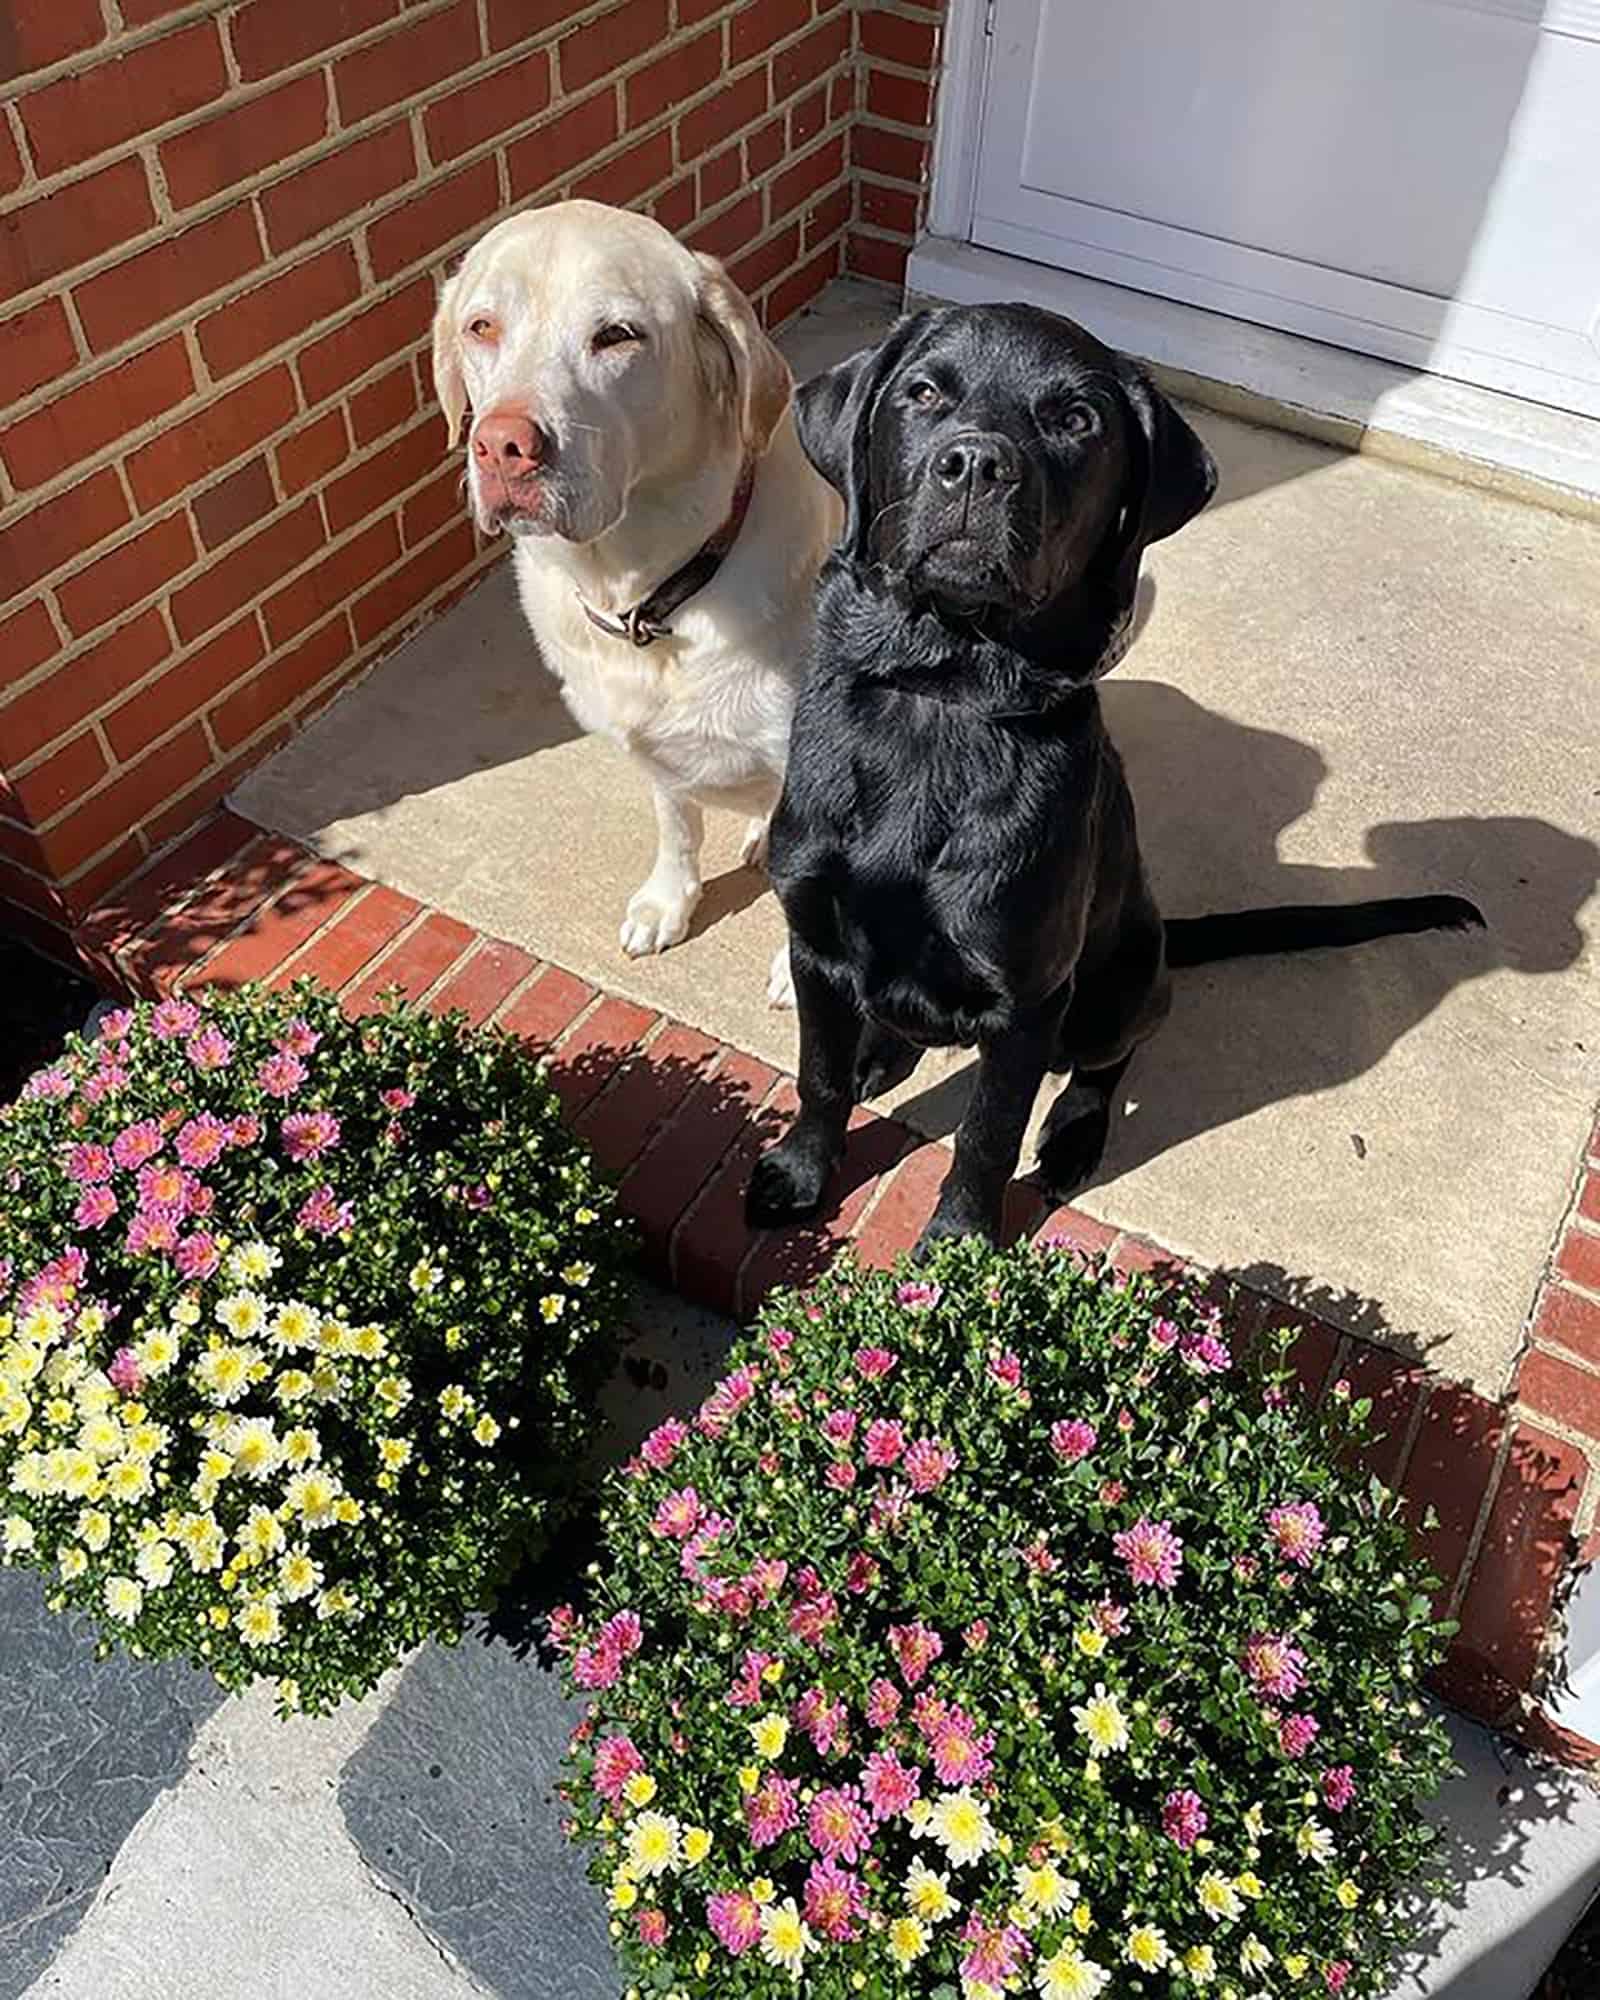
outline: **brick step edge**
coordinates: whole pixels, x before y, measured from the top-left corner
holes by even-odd
[[[755,1154],[786,1122],[796,1103],[792,1079],[682,1023],[618,997],[222,809],[89,917],[75,935],[76,950],[101,983],[121,993],[155,998],[187,987],[316,979],[359,1016],[395,985],[416,1003],[506,1027],[542,1054],[567,1113],[603,1168],[618,1178],[621,1204],[639,1226],[646,1266],[693,1302],[747,1319],[774,1285],[808,1283],[847,1242],[865,1263],[886,1267],[913,1243],[933,1207],[949,1150],[863,1108],[853,1118],[833,1213],[784,1233],[746,1231],[742,1187]],[[1362,1454],[1368,1468],[1401,1493],[1417,1522],[1431,1505],[1437,1524],[1417,1540],[1443,1584],[1436,1606],[1462,1626],[1433,1684],[1446,1703],[1540,1751],[1570,1763],[1600,1762],[1600,1748],[1552,1723],[1536,1699],[1556,1610],[1581,1558],[1576,1528],[1594,1512],[1600,1449],[1600,1282],[1585,1259],[1600,1250],[1600,1124],[1596,1125],[1574,1194],[1568,1234],[1584,1239],[1574,1253],[1559,1241],[1515,1393],[1500,1405],[1294,1306],[1190,1265],[1147,1239],[1053,1202],[1026,1181],[1011,1187],[1006,1228],[1121,1273],[1169,1274],[1230,1295],[1230,1337],[1237,1351],[1270,1327],[1294,1326],[1293,1364],[1301,1392],[1316,1402],[1337,1382],[1372,1400],[1380,1435]]]

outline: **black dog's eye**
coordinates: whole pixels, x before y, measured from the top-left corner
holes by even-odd
[[[922,407],[932,407],[943,401],[942,393],[933,382],[918,380],[909,384],[907,392],[908,400]]]
[[[1098,416],[1092,405],[1082,400],[1071,398],[1052,398],[1039,406],[1037,414],[1041,427],[1069,438],[1082,438],[1097,428]]]
[[[644,335],[627,323],[613,322],[601,327],[592,338],[592,351],[600,352],[626,344],[642,343]]]

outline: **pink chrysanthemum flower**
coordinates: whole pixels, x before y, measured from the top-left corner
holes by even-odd
[[[1343,1812],[1353,1800],[1355,1793],[1354,1772],[1350,1765],[1326,1768],[1321,1774],[1321,1789],[1324,1800],[1329,1810],[1335,1813]]]
[[[1197,1793],[1184,1789],[1168,1793],[1163,1805],[1162,1822],[1164,1834],[1182,1850],[1189,1850],[1205,1832],[1209,1822],[1203,1802]]]
[[[857,1411],[844,1408],[831,1410],[823,1418],[821,1426],[823,1435],[831,1443],[847,1447],[853,1440],[859,1420]]]
[[[625,1659],[639,1652],[643,1639],[643,1627],[638,1615],[629,1609],[613,1615],[601,1629],[599,1636],[600,1643],[614,1647],[620,1658]]]
[[[125,1088],[129,1081],[129,1072],[117,1063],[103,1064],[99,1071],[84,1084],[81,1094],[84,1102],[97,1105],[108,1100]]]
[[[793,1346],[795,1337],[792,1329],[780,1326],[770,1329],[766,1336],[766,1344],[769,1352],[776,1357],[789,1353]]]
[[[880,1822],[907,1813],[920,1795],[921,1776],[916,1768],[903,1764],[894,1752],[877,1751],[869,1758],[861,1773],[861,1791],[875,1820]]]
[[[843,1748],[848,1741],[848,1713],[845,1703],[840,1699],[829,1700],[825,1690],[819,1686],[807,1690],[795,1704],[793,1718],[796,1726],[807,1734],[819,1755],[829,1755],[836,1747]]]
[[[904,1471],[913,1491],[918,1494],[926,1494],[936,1490],[957,1467],[959,1462],[955,1452],[936,1439],[927,1438],[919,1440],[907,1449],[904,1459]]]
[[[992,1771],[993,1732],[979,1732],[973,1721],[958,1706],[951,1706],[942,1721],[930,1734],[929,1741],[936,1772],[941,1782],[950,1787],[978,1786],[986,1782]]]
[[[1297,1759],[1305,1754],[1320,1733],[1320,1726],[1314,1714],[1292,1714],[1284,1718],[1279,1729],[1280,1748],[1285,1756],[1291,1759]]]
[[[1182,1357],[1186,1365],[1198,1373],[1225,1373],[1232,1365],[1232,1355],[1226,1344],[1215,1332],[1185,1335],[1182,1344]]]
[[[590,1691],[602,1691],[614,1686],[621,1673],[622,1661],[620,1653],[614,1644],[608,1643],[602,1638],[592,1645],[579,1648],[574,1656],[573,1679],[578,1686]]]
[[[1016,1390],[1022,1386],[1022,1364],[1019,1356],[1015,1352],[1007,1351],[992,1357],[989,1363],[989,1373],[994,1380],[1007,1389]]]
[[[752,1844],[758,1848],[772,1845],[799,1822],[797,1782],[774,1772],[768,1772],[754,1792],[747,1796],[744,1803],[747,1828]]]
[[[738,1958],[758,1944],[762,1934],[761,1906],[744,1890],[711,1895],[707,1903],[707,1923],[713,1934],[731,1956]]]
[[[138,1170],[137,1183],[139,1204],[142,1209],[171,1211],[180,1216],[187,1210],[188,1181],[184,1171],[175,1162],[160,1159],[149,1161]]]
[[[644,1769],[644,1760],[630,1738],[624,1735],[604,1738],[596,1746],[591,1780],[594,1792],[614,1805],[619,1803],[628,1780]]]
[[[188,1059],[194,1068],[204,1073],[219,1071],[229,1066],[233,1057],[233,1044],[215,1025],[208,1023],[197,1030],[185,1043],[185,1051]]]
[[[696,1489],[691,1486],[669,1493],[659,1504],[652,1525],[657,1535],[684,1542],[694,1535],[706,1512]]]
[[[304,1082],[308,1073],[304,1063],[291,1053],[281,1048],[258,1066],[257,1082],[269,1096],[280,1099],[290,1097]]]
[[[788,1629],[792,1635],[806,1643],[814,1645],[820,1642],[837,1619],[837,1603],[833,1593],[823,1588],[815,1571],[801,1570],[796,1582],[797,1601],[790,1613]]]
[[[93,1185],[84,1189],[76,1206],[74,1217],[75,1225],[81,1229],[98,1229],[113,1219],[118,1212],[119,1203],[111,1188],[104,1185]]]
[[[812,1800],[807,1817],[807,1834],[814,1848],[823,1858],[844,1860],[853,1863],[861,1859],[870,1845],[872,1828],[870,1817],[861,1803],[860,1788],[854,1784],[820,1789]]]
[[[23,1088],[22,1095],[27,1100],[59,1101],[71,1095],[73,1090],[73,1077],[63,1066],[55,1065],[38,1071],[29,1077]]]
[[[825,1482],[831,1490],[839,1492],[849,1491],[855,1485],[857,1477],[855,1465],[849,1460],[837,1460],[830,1463],[824,1475]]]
[[[280,1050],[301,1058],[307,1057],[314,1052],[323,1037],[302,1017],[296,1016],[287,1025],[277,1044]]]
[[[990,1635],[990,1627],[986,1620],[980,1618],[972,1621],[963,1631],[963,1639],[968,1648],[975,1652],[982,1651],[987,1645]]]
[[[1050,1436],[1052,1451],[1066,1464],[1075,1464],[1093,1452],[1097,1442],[1097,1433],[1092,1425],[1082,1419],[1068,1419],[1059,1421],[1052,1425]]]
[[[334,1114],[325,1109],[291,1114],[281,1121],[279,1129],[284,1148],[291,1160],[302,1163],[315,1159],[338,1144],[341,1131],[340,1122]]]
[[[332,1186],[324,1183],[308,1197],[297,1215],[298,1223],[314,1233],[326,1236],[335,1235],[352,1227],[354,1220],[354,1205],[350,1202],[339,1202]]]
[[[1280,1558],[1306,1568],[1313,1562],[1325,1539],[1325,1528],[1318,1508],[1314,1502],[1291,1502],[1272,1508],[1266,1516],[1268,1529]]]
[[[903,1454],[905,1447],[904,1429],[900,1421],[877,1419],[868,1424],[864,1441],[864,1460],[871,1467],[883,1469],[893,1466]]]
[[[153,1119],[146,1119],[126,1126],[114,1139],[112,1149],[115,1165],[127,1171],[134,1171],[161,1150],[163,1136],[159,1124]]]
[[[81,1186],[95,1185],[111,1181],[115,1165],[111,1151],[103,1145],[91,1142],[81,1142],[69,1147],[64,1171],[70,1179]]]
[[[641,1447],[641,1456],[652,1469],[660,1471],[668,1468],[690,1436],[687,1427],[676,1418],[671,1418],[656,1427],[645,1439]]]
[[[196,1115],[184,1122],[176,1134],[174,1146],[177,1157],[182,1165],[193,1170],[202,1170],[215,1162],[227,1148],[229,1141],[229,1128],[210,1112]]]
[[[859,1375],[867,1380],[880,1380],[886,1378],[898,1364],[898,1354],[880,1346],[866,1346],[857,1350],[853,1358],[854,1367]]]
[[[989,1929],[975,1913],[961,1934],[970,1947],[961,1960],[961,1975],[966,1984],[999,1993],[1018,1976],[1031,1951],[1026,1934],[1015,1925],[1004,1925]]]
[[[870,1510],[870,1520],[874,1531],[897,1533],[905,1524],[913,1499],[911,1489],[903,1481],[895,1481],[886,1486],[882,1486],[873,1497]]]
[[[846,1573],[846,1590],[853,1595],[864,1595],[875,1587],[881,1574],[880,1567],[876,1560],[864,1551],[857,1551],[852,1557]]]
[[[1324,1969],[1324,1979],[1328,1992],[1337,1995],[1343,1991],[1348,1981],[1352,1967],[1349,1961],[1331,1961]]]
[[[193,1003],[177,998],[168,998],[159,1003],[153,1010],[150,1022],[151,1031],[155,1038],[163,1042],[186,1037],[199,1025],[200,1011]]]
[[[745,1364],[716,1384],[701,1406],[695,1420],[696,1427],[704,1437],[713,1438],[721,1436],[754,1396],[758,1379],[756,1369]]]
[[[130,1221],[125,1240],[125,1246],[129,1255],[168,1254],[176,1250],[178,1239],[178,1217],[170,1211],[149,1209],[139,1211]]]
[[[857,1920],[866,1900],[865,1888],[859,1877],[830,1858],[812,1864],[805,1883],[803,1911],[806,1921],[823,1937],[833,1942],[852,1943],[859,1933]]]
[[[1170,1589],[1176,1584],[1183,1563],[1183,1544],[1167,1521],[1154,1521],[1143,1517],[1130,1528],[1119,1532],[1113,1538],[1114,1551],[1126,1564],[1131,1581],[1137,1586]]]
[[[657,1948],[663,1947],[668,1942],[671,1932],[670,1922],[664,1911],[657,1907],[640,1908],[635,1915],[636,1928],[641,1942],[648,1947]]]
[[[1178,1324],[1166,1317],[1160,1317],[1153,1322],[1150,1329],[1151,1343],[1162,1350],[1170,1349],[1178,1345],[1182,1336],[1182,1331]]]
[[[903,1626],[891,1626],[888,1636],[889,1644],[907,1686],[915,1689],[944,1650],[942,1638],[937,1631],[921,1621]]]
[[[881,1730],[888,1730],[897,1719],[903,1699],[898,1688],[886,1678],[879,1677],[871,1683],[865,1705],[866,1718],[872,1726]]]
[[[775,1601],[782,1591],[787,1580],[789,1565],[785,1560],[769,1557],[758,1557],[751,1565],[744,1580],[751,1591],[769,1603]]]
[[[121,1393],[129,1396],[136,1395],[143,1386],[144,1379],[143,1370],[133,1348],[124,1346],[118,1349],[107,1369],[107,1377],[115,1388]]]
[[[942,1288],[937,1282],[912,1280],[900,1283],[895,1292],[896,1301],[900,1306],[909,1310],[927,1311],[937,1306],[942,1296]]]
[[[221,1248],[215,1238],[207,1231],[193,1231],[177,1243],[174,1260],[181,1276],[193,1280],[203,1280],[214,1274],[221,1262]]]
[[[1090,1613],[1093,1626],[1109,1638],[1120,1637],[1127,1628],[1129,1614],[1126,1607],[1108,1597],[1100,1600]]]
[[[1288,1637],[1266,1633],[1256,1633],[1245,1644],[1242,1664],[1257,1693],[1279,1700],[1291,1700],[1305,1684],[1306,1655]]]

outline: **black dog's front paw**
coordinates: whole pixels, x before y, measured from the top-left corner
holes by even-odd
[[[946,1192],[919,1236],[912,1252],[913,1260],[923,1259],[939,1241],[955,1238],[977,1237],[997,1246],[1002,1232],[999,1213],[990,1214],[981,1202],[958,1193],[953,1195]]]
[[[1063,1120],[1047,1119],[1037,1150],[1037,1171],[1047,1188],[1059,1200],[1067,1200],[1092,1180],[1100,1165],[1108,1142],[1110,1121],[1109,1110],[1102,1106],[1077,1113]]]
[[[764,1228],[808,1218],[819,1209],[832,1162],[802,1143],[787,1139],[762,1155],[755,1164],[746,1195],[745,1216],[750,1228]]]

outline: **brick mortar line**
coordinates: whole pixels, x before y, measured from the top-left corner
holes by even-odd
[[[548,962],[535,957],[535,961],[529,971],[523,975],[486,1017],[485,1026],[498,1027],[502,1025],[504,1015],[537,985],[538,981],[549,968]],[[486,0],[480,0],[480,6],[486,5]]]
[[[1516,1426],[1504,1404],[1496,1405],[1508,1420],[1503,1423],[1501,1439],[1496,1449],[1488,1480],[1446,1605],[1445,1617],[1456,1618],[1469,1588],[1515,1439]]]
[[[700,1210],[719,1176],[723,1161],[719,1160],[711,1167],[687,1204],[670,1227],[661,1246],[662,1259],[673,1286],[677,1284],[678,1251],[682,1235]],[[779,1072],[760,1098],[750,1105],[747,1115],[748,1123],[757,1120],[784,1086],[793,1080]],[[729,1276],[730,1287],[737,1298],[738,1267]],[[724,1043],[725,1053],[743,1054]]]
[[[124,961],[141,947],[154,944],[175,919],[190,911],[208,886],[219,883],[224,876],[246,864],[255,852],[285,838],[258,827],[257,838],[228,858],[196,885],[192,893],[185,893],[174,902],[163,904],[132,938],[126,939],[111,954],[119,970],[131,977],[132,968]],[[201,963],[206,963],[246,924],[288,890],[300,872],[297,865],[277,889],[248,907],[223,936],[208,949]],[[173,988],[176,992],[177,980],[188,977],[187,967],[174,977]]]
[[[1584,1296],[1600,1296],[1586,1293],[1584,1288],[1572,1284],[1558,1270],[1558,1260],[1569,1229],[1580,1220],[1578,1212],[1586,1180],[1585,1158],[1590,1141],[1586,1138],[1571,1173],[1567,1201],[1550,1240],[1539,1278],[1521,1324],[1519,1343],[1507,1370],[1507,1394],[1517,1395],[1523,1368],[1528,1356],[1547,1343],[1536,1339],[1534,1330],[1545,1300],[1565,1286]]]
[[[233,870],[256,848],[273,837],[267,830],[256,827],[252,838],[195,879],[189,886],[169,892],[170,898],[131,935],[109,950],[108,955],[121,971],[122,954],[154,941],[157,929],[166,927],[174,918],[182,915],[224,872]],[[166,843],[123,887],[130,888],[136,884],[140,876],[176,850],[190,834],[185,833]]]
[[[367,901],[380,885],[368,878],[360,878],[360,887],[345,896],[313,934],[304,940],[271,970],[267,977],[274,978],[287,971],[293,976],[293,967],[304,958],[327,932],[348,913]],[[330,856],[318,855],[314,858],[342,866]]]
[[[420,902],[413,916],[376,952],[334,991],[338,997],[367,982],[383,969],[397,952],[413,937],[436,912],[431,905]]]
[[[195,983],[204,983],[204,974],[229,944],[246,934],[293,892],[310,868],[328,859],[303,849],[303,859],[271,893],[246,909],[225,934],[213,940],[197,960],[181,968],[172,978],[173,992],[186,991]]]

